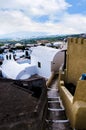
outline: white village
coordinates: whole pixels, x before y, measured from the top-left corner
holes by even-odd
[[[64,59],[64,50],[66,45],[65,45],[61,48],[59,48],[57,49],[45,46],[41,46],[33,47],[28,50],[28,52],[30,59],[29,58],[26,62],[25,59],[26,58],[20,58],[21,56],[25,56],[26,52],[24,50],[24,52],[20,50],[21,51],[15,51],[15,54],[8,52],[3,54],[4,59],[3,63],[0,68],[0,69],[2,73],[3,77],[14,79],[26,79],[36,74],[43,77],[47,79],[51,76],[52,72],[58,72],[61,65],[62,63],[63,65]],[[17,59],[19,60],[14,60]]]
[[[14,45],[10,45],[10,46],[6,44],[0,48],[4,51],[0,55],[0,105],[3,107],[0,107],[0,130],[38,130],[65,130],[86,130],[86,124],[85,122],[86,118],[86,88],[85,90],[86,84],[86,67],[85,63],[86,63],[85,59],[86,49],[86,38],[69,38],[65,41],[52,43],[45,43],[49,41],[42,41],[42,45],[39,41],[37,44],[27,45],[25,49],[20,49],[22,45],[18,43]],[[16,46],[18,49],[15,49]]]
[[[0,0],[0,130],[86,130],[86,0]]]

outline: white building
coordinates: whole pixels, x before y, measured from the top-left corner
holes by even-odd
[[[20,43],[17,43],[16,42],[15,47],[21,47],[24,46]]]
[[[15,53],[15,59],[18,59],[25,56],[25,51],[20,50],[16,50]]]
[[[51,72],[58,72],[61,65],[62,63],[63,65],[64,59],[64,52],[60,50],[62,49],[56,49],[44,46],[40,46],[33,48],[31,55],[31,65],[35,65],[37,68],[37,73],[41,76],[48,78],[51,76]]]
[[[36,66],[28,64],[29,63],[19,64],[13,59],[13,54],[9,53],[5,55],[4,56],[4,61],[1,67],[1,69],[3,77],[14,79],[26,79],[37,73],[36,68]]]
[[[56,49],[44,46],[36,46],[38,47],[34,47],[32,48],[31,57],[31,64],[27,63],[24,63],[20,64],[15,61],[13,57],[13,54],[9,53],[5,54],[4,59],[4,61],[1,67],[2,73],[3,76],[7,78],[16,79],[26,79],[30,77],[35,74],[37,74],[46,78],[49,78],[50,77],[52,72],[58,73],[56,72],[58,72],[61,65],[62,64],[64,63],[64,52],[60,49]]]

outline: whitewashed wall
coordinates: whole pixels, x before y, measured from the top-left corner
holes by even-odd
[[[50,77],[51,73],[51,61],[47,61],[49,60],[45,57],[45,58],[39,56],[39,57],[32,56],[31,59],[31,64],[35,64],[37,68],[37,71],[38,75],[48,78]],[[41,64],[41,67],[38,67],[38,62],[42,63]]]
[[[46,78],[49,78],[51,76],[51,72],[54,71],[59,71],[59,69],[61,65],[62,63],[63,65],[64,59],[64,52],[59,52],[62,50],[58,49],[55,49],[47,47],[36,47],[38,48],[34,48],[33,52],[32,50],[31,59],[31,63],[32,65],[36,65],[37,69],[37,71],[38,75],[42,76]],[[42,63],[41,64],[41,67],[38,67],[38,62]]]
[[[58,52],[54,57],[52,62],[51,65],[51,71],[58,72],[61,65],[64,64],[64,52]]]

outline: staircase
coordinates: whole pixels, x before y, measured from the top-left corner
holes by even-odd
[[[46,130],[72,130],[71,126],[70,125],[69,121],[66,116],[65,113],[65,109],[62,104],[62,102],[60,98],[57,86],[57,78],[53,80],[51,86],[50,85],[47,92],[48,100],[48,107],[46,121]]]

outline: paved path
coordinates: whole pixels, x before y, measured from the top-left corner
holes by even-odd
[[[59,94],[57,86],[57,79],[54,79],[51,85],[51,87],[50,85],[47,92],[48,98],[48,107],[46,121],[46,130],[72,130],[72,128],[70,126],[69,120],[67,118],[65,114],[65,110],[62,104]]]

